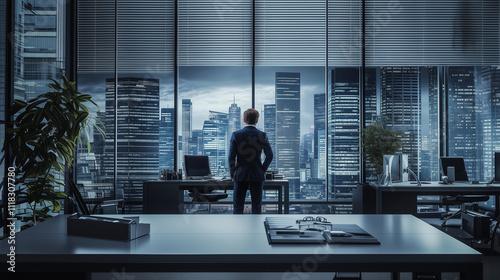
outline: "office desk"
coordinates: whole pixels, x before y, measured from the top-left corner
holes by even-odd
[[[72,236],[66,234],[66,215],[60,215],[16,235],[16,272],[47,273],[52,272],[73,273],[70,279],[93,272],[115,272],[121,274],[125,272],[283,272],[283,279],[296,278],[290,272],[347,272],[351,271],[372,272],[394,272],[395,277],[401,272],[460,272],[461,279],[476,280],[483,278],[482,254],[411,215],[324,215],[335,224],[356,224],[377,238],[382,244],[268,244],[263,222],[265,217],[278,215],[140,215],[141,222],[151,223],[151,234],[129,242],[123,242]],[[6,256],[8,245],[5,239],[0,244],[0,273],[6,273]],[[305,215],[290,215],[299,220]]]
[[[417,196],[428,195],[465,195],[469,194],[480,195],[482,194],[495,196],[495,216],[498,217],[500,209],[499,204],[500,184],[494,184],[490,185],[482,184],[458,183],[448,184],[440,184],[437,182],[432,182],[429,184],[422,184],[422,186],[418,186],[413,182],[406,182],[402,183],[394,183],[390,186],[368,186],[375,190],[375,205],[376,213],[381,214],[417,214]]]
[[[163,180],[161,181],[146,181],[143,185],[143,214],[180,214],[184,213],[184,190],[189,190],[195,188],[204,189],[213,188],[216,190],[234,190],[234,181],[206,180]],[[263,184],[263,190],[278,190],[278,214],[283,213],[283,207],[285,215],[289,213],[289,184],[288,180],[266,180]]]

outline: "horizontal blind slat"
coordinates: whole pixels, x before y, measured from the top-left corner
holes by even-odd
[[[117,40],[117,71],[123,73],[170,73],[174,71],[175,27],[174,0],[145,0],[141,1],[131,0],[117,0],[116,14],[117,26],[115,35],[115,0],[79,0],[78,5],[78,70],[79,74],[92,73],[105,73],[114,72],[115,50],[115,36]]]
[[[115,48],[115,0],[80,0],[78,3],[78,32],[77,36],[78,44],[78,64],[77,68],[79,74],[92,73],[106,73],[114,72]]]
[[[119,0],[117,8],[117,39],[118,43],[117,54],[117,67],[119,73],[170,73],[174,71],[175,45],[175,4],[174,0]]]
[[[179,0],[178,15],[178,60],[179,66],[252,66],[252,0],[227,1],[219,1],[211,0],[207,1],[195,0]]]
[[[407,65],[420,66],[436,65],[465,66],[498,65],[499,61],[499,35],[498,18],[499,5],[497,0],[477,0],[473,1],[453,0],[429,1],[425,0],[417,1],[400,1],[393,3],[382,0],[366,0],[366,66],[403,66]]]
[[[255,43],[255,62],[256,66],[325,66],[325,52],[326,32],[325,23],[326,15],[325,11],[326,1],[311,0],[309,1],[293,0],[255,0],[255,30],[256,34]]]
[[[335,0],[328,0],[328,65],[334,67],[358,67],[362,64],[361,55],[361,40],[362,36],[361,32],[362,24],[362,18],[361,14],[362,10],[362,4],[360,0],[349,1]]]

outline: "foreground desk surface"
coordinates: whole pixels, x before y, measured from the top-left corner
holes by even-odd
[[[140,215],[141,222],[151,223],[151,234],[130,242],[122,242],[72,236],[66,234],[66,215],[61,215],[16,235],[16,271],[21,272],[79,272],[83,273],[120,271],[153,272],[194,272],[199,271],[240,272],[289,272],[297,268],[302,272],[329,271],[357,271],[374,272],[378,271],[395,272],[451,271],[460,272],[463,279],[482,279],[482,255],[478,252],[411,215],[324,215],[335,224],[355,223],[377,238],[381,245],[361,244],[268,244],[263,224],[265,217],[279,215]],[[2,273],[6,271],[6,257],[8,245],[5,239],[0,244],[0,266]],[[305,215],[290,215],[299,219]]]
[[[184,214],[184,190],[189,190],[194,188],[205,189],[212,188],[216,190],[234,190],[234,181],[209,180],[158,180],[154,181],[146,181],[143,185],[143,214]],[[266,180],[263,184],[263,190],[278,190],[278,213],[289,213],[289,180]]]
[[[379,186],[365,185],[375,190],[376,202],[376,213],[380,214],[384,213],[391,214],[417,214],[417,196],[428,195],[461,195],[474,194],[479,195],[483,194],[495,196],[495,208],[496,216],[499,216],[499,206],[500,184],[493,184],[489,185],[483,184],[460,183],[456,182],[452,184],[441,184],[437,182],[431,182],[428,184],[422,184],[422,186],[417,186],[415,182],[406,182],[402,183],[394,183],[390,186]]]

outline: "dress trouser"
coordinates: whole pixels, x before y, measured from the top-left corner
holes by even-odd
[[[233,202],[233,214],[243,214],[244,205],[247,191],[248,189],[250,190],[252,205],[252,214],[261,214],[262,208],[263,184],[263,182],[240,182],[234,181]]]

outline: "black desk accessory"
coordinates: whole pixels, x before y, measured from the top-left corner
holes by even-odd
[[[290,217],[266,217],[264,224],[269,244],[315,244],[326,243],[323,237],[321,231],[316,231],[312,230],[302,231],[299,230],[299,225],[296,220]]]
[[[351,244],[381,244],[378,240],[370,234],[355,224],[335,224],[333,227],[334,231],[330,231],[324,230],[323,235],[328,243]]]
[[[68,217],[67,222],[67,234],[85,237],[99,238],[122,241],[129,241],[149,234],[150,230],[150,224],[139,223],[139,217],[114,218],[88,215],[79,215],[75,214]]]
[[[295,220],[289,217],[266,217],[264,224],[269,244],[321,244],[326,242],[330,243],[351,244],[381,244],[377,239],[355,224],[333,224],[322,217],[310,217],[310,216],[303,219]],[[300,224],[309,223],[310,225],[305,229]],[[312,226],[313,219],[316,225]]]

